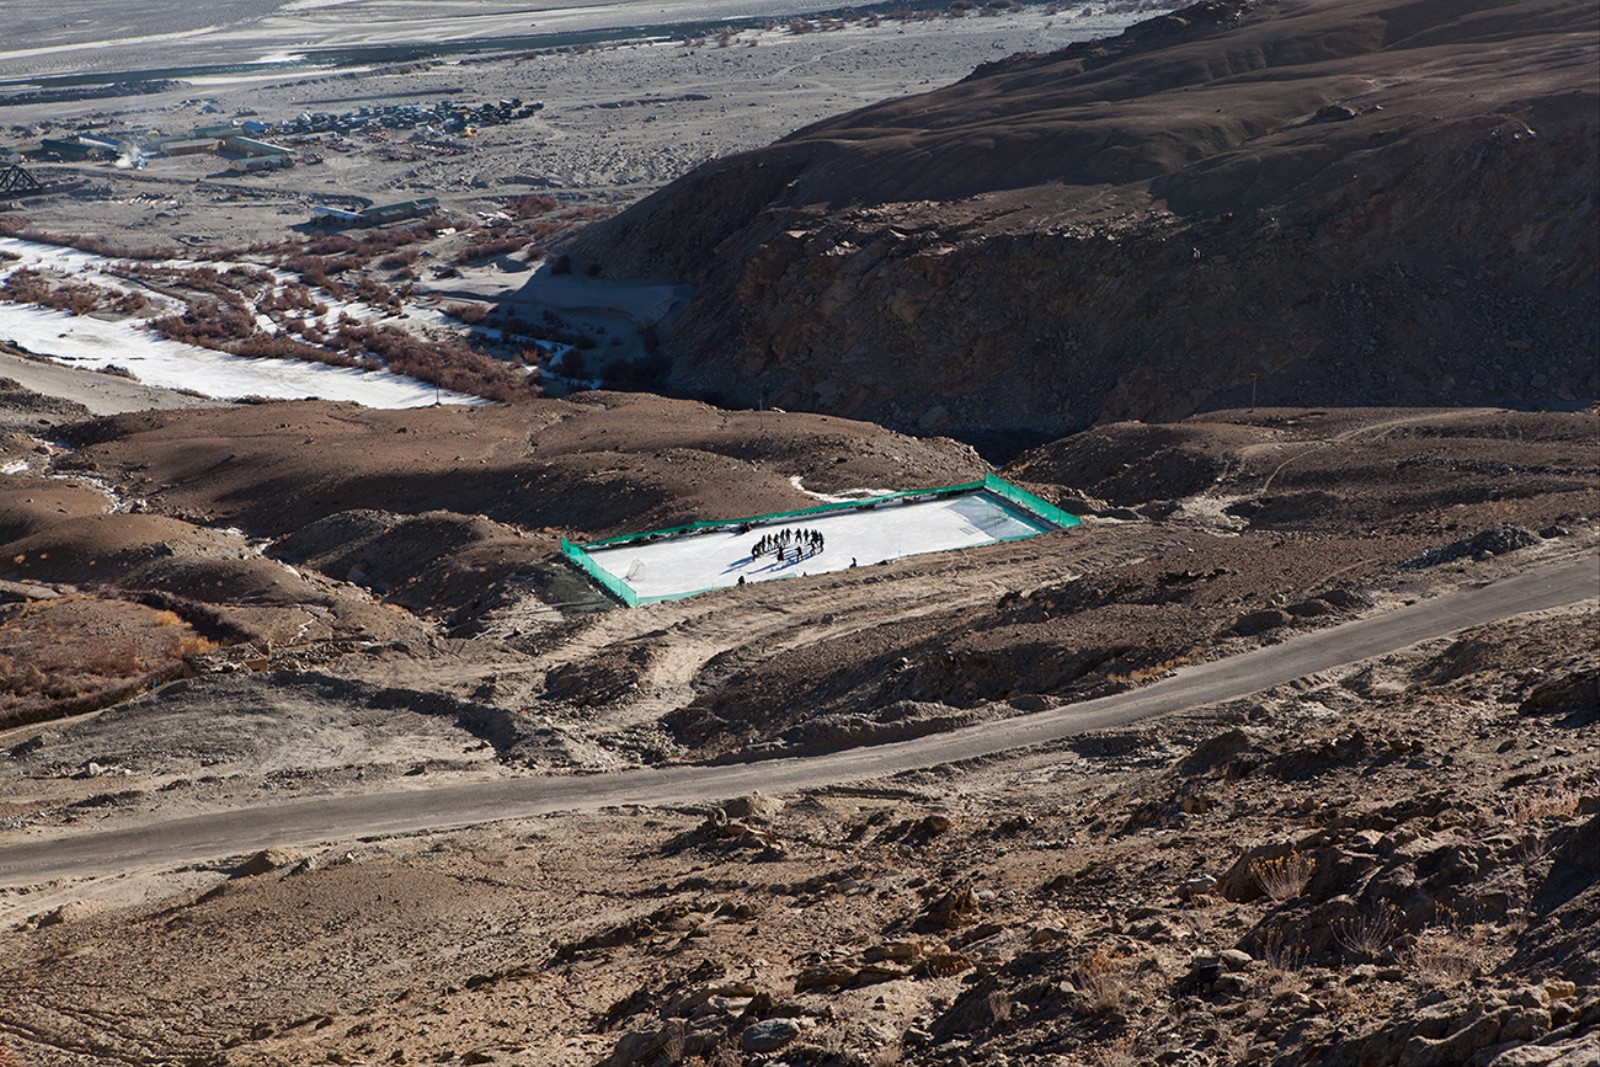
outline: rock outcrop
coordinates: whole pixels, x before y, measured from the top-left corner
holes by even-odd
[[[817,410],[933,433],[1062,432],[1110,418],[1168,419],[1233,404],[1487,404],[1573,408],[1595,398],[1600,280],[1591,250],[1600,242],[1597,59],[1579,46],[1600,28],[1594,5],[1562,0],[1441,4],[1410,0],[1244,2],[1217,0],[1135,26],[1118,38],[990,64],[949,88],[868,108],[801,130],[773,146],[710,163],[576,240],[573,263],[601,274],[692,282],[695,297],[662,338],[677,389],[738,404]]]

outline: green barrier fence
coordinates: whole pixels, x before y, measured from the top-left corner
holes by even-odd
[[[981,486],[986,490],[1017,505],[1026,511],[1060,528],[1070,528],[1080,525],[1080,520],[1075,516],[991,474],[986,474]]]
[[[635,607],[639,605],[639,600],[634,590],[623,581],[601,567],[588,557],[583,548],[562,537],[560,544],[561,554],[576,566],[594,582],[623,602],[626,606]]]
[[[934,488],[899,491],[857,500],[833,502],[802,509],[770,513],[738,519],[698,521],[678,526],[616,536],[579,544],[561,538],[560,553],[603,589],[629,607],[691,597],[711,589],[655,596],[641,597],[624,581],[598,565],[587,554],[589,550],[662,539],[740,526],[755,526],[767,523],[852,510],[869,510],[885,504],[984,491],[991,493],[1037,519],[1056,528],[1068,528],[1081,525],[1077,517],[987,472],[982,480]],[[1034,535],[1030,534],[1004,540],[1017,540]]]

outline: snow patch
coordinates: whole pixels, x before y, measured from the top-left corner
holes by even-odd
[[[881,488],[877,489],[867,488],[847,489],[838,495],[831,495],[806,489],[803,484],[801,475],[794,475],[789,478],[790,485],[797,491],[816,500],[829,503],[838,503],[853,502],[892,494],[895,490]]]

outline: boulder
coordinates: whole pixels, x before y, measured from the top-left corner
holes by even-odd
[[[298,863],[302,858],[299,854],[289,850],[277,848],[267,848],[254,854],[230,872],[232,877],[249,877],[267,873]]]
[[[740,1047],[746,1051],[756,1053],[772,1052],[782,1048],[797,1039],[801,1033],[801,1027],[795,1020],[783,1018],[775,1018],[754,1023],[747,1027],[740,1036]]]
[[[73,901],[57,907],[45,913],[38,918],[35,925],[40,928],[76,922],[96,916],[104,911],[104,905],[93,901]]]
[[[756,791],[746,796],[729,800],[721,805],[722,809],[730,819],[747,821],[770,822],[782,811],[783,805],[782,801]]]
[[[1281,627],[1289,622],[1291,617],[1288,613],[1280,609],[1273,608],[1243,614],[1234,622],[1233,630],[1241,636],[1251,636]]]

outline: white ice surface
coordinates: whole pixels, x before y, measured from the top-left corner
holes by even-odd
[[[71,365],[95,370],[114,365],[127,369],[146,385],[189,390],[221,400],[253,396],[281,399],[315,398],[358,402],[369,407],[394,409],[427,406],[439,401],[452,404],[485,404],[483,399],[434,387],[426,382],[385,371],[370,372],[293,360],[245,358],[161,338],[137,319],[111,321],[0,300],[0,339]],[[0,238],[0,249],[20,258],[0,261],[0,279],[22,267],[52,270],[122,292],[134,288],[117,276],[118,261],[74,249],[11,238]],[[356,302],[343,302],[316,291],[330,306],[330,317],[343,313],[365,321],[377,321],[382,313]],[[170,260],[160,264],[182,268],[208,266],[224,271],[234,264]],[[443,320],[437,312],[425,312],[412,317],[428,325]],[[157,294],[146,294],[159,305],[175,303]],[[282,281],[293,279],[287,272],[272,272]]]
[[[918,554],[976,546],[1033,535],[1054,527],[1007,505],[989,493],[980,491],[957,496],[884,503],[871,509],[855,509],[760,524],[741,534],[735,526],[660,540],[600,548],[587,552],[593,562],[630,586],[641,599],[670,596],[736,585],[741,575],[749,582],[847,569],[855,559],[863,566]],[[780,565],[770,552],[752,560],[751,549],[761,537],[786,530],[815,530],[823,535],[826,547],[818,554]]]
[[[174,389],[189,389],[211,398],[232,399],[252,395],[278,399],[315,398],[352,401],[374,408],[406,408],[432,405],[436,399],[433,385],[383,371],[369,372],[298,361],[242,358],[161,338],[127,321],[115,322],[0,301],[0,339],[74,366],[96,369],[114,365],[130,371],[143,384]],[[484,403],[477,398],[442,390],[440,397],[445,403]]]

